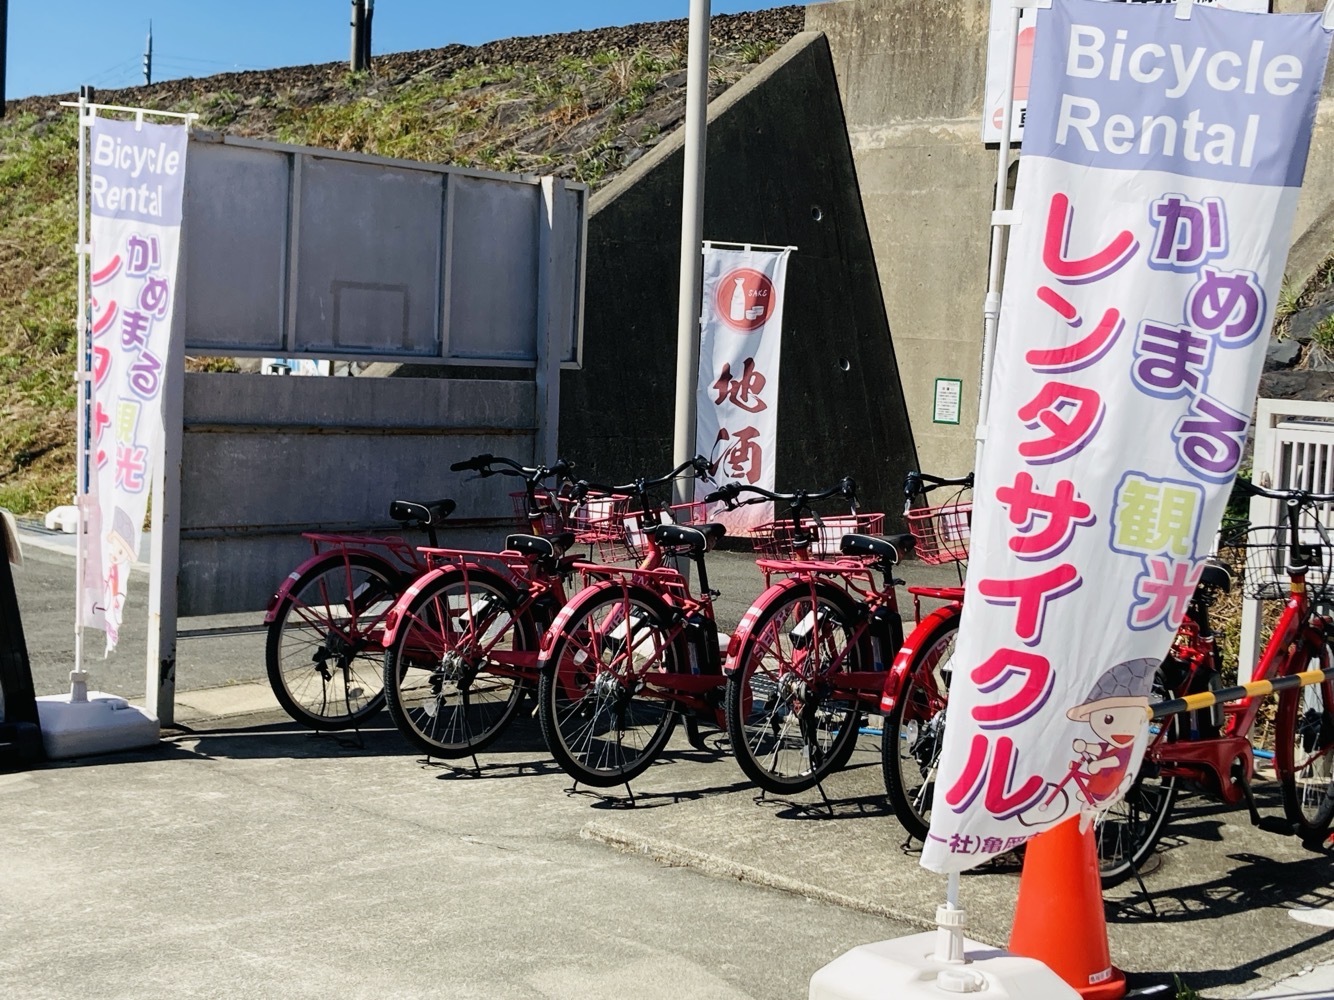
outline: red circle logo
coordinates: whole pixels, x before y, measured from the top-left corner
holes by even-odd
[[[776,305],[776,296],[772,282],[765,274],[750,268],[737,268],[724,275],[719,281],[716,293],[716,312],[728,326],[743,333],[749,333],[759,329],[767,322]]]

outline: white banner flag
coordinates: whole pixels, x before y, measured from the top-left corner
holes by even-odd
[[[1006,0],[992,0],[990,15],[984,107],[983,142],[996,143],[1000,142],[1007,65],[1012,49],[1012,4]],[[1015,65],[1014,101],[1011,119],[1011,139],[1016,143],[1021,141],[1031,85],[1032,59],[1037,7],[1024,7],[1021,12]],[[1270,0],[1195,0],[1201,4],[1216,4],[1221,7],[1253,13],[1267,13]],[[1140,5],[1174,4],[1174,0],[1112,0]],[[1133,69],[1147,73],[1152,70],[1142,61]],[[1143,61],[1153,53],[1144,53],[1138,57]]]
[[[1187,610],[1242,456],[1282,274],[1330,41],[1318,15],[1255,15],[1203,6],[1181,20],[1172,6],[1143,7],[1092,0],[1058,0],[1040,13],[1025,152],[1021,160],[994,372],[989,432],[977,478],[970,567],[949,695],[949,716],[922,865],[940,872],[969,868],[1078,813],[1084,823],[1119,799],[1133,780],[1147,741],[1147,707],[1153,676]]]
[[[108,653],[115,648],[119,634],[130,566],[136,559],[152,481],[152,464],[160,456],[162,437],[162,392],[175,297],[188,127],[113,120],[95,117],[90,136],[90,201],[92,262],[89,328],[93,385],[91,395],[89,492],[96,504],[89,517],[88,572],[84,575],[91,588],[84,603],[92,623],[105,627]]]
[[[710,478],[697,480],[696,499],[731,481],[774,490],[780,357],[784,285],[790,250],[738,250],[718,248],[706,243],[704,249],[700,355],[697,388],[696,453],[710,457]],[[728,511],[720,506],[709,518],[726,525],[729,534],[744,534],[773,518],[769,505],[759,504]]]

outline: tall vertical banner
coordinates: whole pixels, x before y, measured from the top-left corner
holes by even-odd
[[[1016,143],[1022,141],[1024,126],[1032,80],[1032,63],[1037,7],[1024,7],[1021,13],[1017,43],[1012,37],[1012,4],[1007,0],[993,0],[991,5],[984,107],[983,140],[988,143],[999,143],[1001,135],[1007,63],[1015,52],[1015,76],[1011,122],[1011,140]],[[1255,13],[1267,13],[1270,0],[1195,0],[1200,4],[1216,4],[1221,7]],[[1175,0],[1110,0],[1143,4],[1172,4]]]
[[[1152,678],[1188,608],[1243,454],[1330,45],[1319,15],[1259,15],[1197,5],[1185,19],[1171,6],[1056,0],[1038,15],[1033,80],[992,379],[992,408],[975,493],[971,559],[949,693],[949,716],[922,865],[942,873],[969,868],[1076,814],[1085,825],[1127,792],[1144,753]]]
[[[774,490],[780,357],[784,286],[790,250],[732,250],[704,244],[700,358],[697,388],[696,453],[710,458],[710,481],[697,480],[696,499],[731,481]],[[773,518],[766,505],[755,505],[712,512],[710,518],[725,524],[730,534],[743,534]]]
[[[92,257],[90,283],[91,414],[89,424],[89,492],[96,502],[89,516],[88,560],[85,575],[85,623],[105,627],[108,653],[117,645],[130,567],[135,561],[151,488],[153,463],[160,454],[163,436],[162,392],[176,290],[188,127],[94,118],[90,134],[90,204]]]

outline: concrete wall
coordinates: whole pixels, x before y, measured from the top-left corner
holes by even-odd
[[[493,546],[513,527],[513,507],[508,493],[522,485],[508,476],[478,479],[447,471],[451,463],[485,451],[530,461],[536,436],[532,382],[401,378],[285,378],[235,374],[187,373],[184,394],[178,594],[180,617],[260,610],[283,577],[311,553],[302,531],[383,534],[394,525],[386,515],[392,498],[428,502],[447,497],[459,504],[442,537],[446,544],[464,548]],[[415,544],[425,544],[425,536],[410,535]]]
[[[990,0],[843,0],[807,7],[807,30],[822,31],[829,41],[896,351],[904,375],[903,389],[923,469],[958,475],[972,466],[982,334],[982,310],[989,258],[989,218],[994,196],[996,156],[979,138]],[[1334,249],[1334,76],[1327,77],[1296,224],[1288,273],[1299,286]],[[943,376],[963,378],[965,405],[958,427],[932,423],[933,380]],[[1321,0],[1277,0],[1279,12],[1322,9]]]
[[[779,409],[778,488],[817,487],[850,473],[858,479],[867,509],[900,509],[902,476],[916,461],[873,252],[827,43],[809,32],[796,38],[710,105],[704,234],[710,240],[798,246],[790,264],[784,319]],[[589,478],[627,479],[671,467],[683,134],[668,138],[609,187],[595,193],[590,204],[583,371],[565,371],[562,380],[560,447]]]

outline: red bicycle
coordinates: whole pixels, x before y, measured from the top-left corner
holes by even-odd
[[[475,471],[482,478],[500,474],[523,478],[526,488],[514,496],[535,534],[510,534],[501,553],[431,547],[418,549],[425,566],[386,613],[381,634],[383,691],[394,724],[411,744],[429,755],[445,758],[470,756],[494,742],[512,720],[524,695],[535,689],[538,640],[566,599],[565,588],[574,560],[565,553],[580,540],[580,532],[560,529],[576,522],[581,505],[566,492],[559,494],[540,485],[549,476],[567,477],[572,465],[560,461],[552,469],[527,467],[487,454],[451,465],[452,471]]]
[[[724,678],[705,556],[725,533],[721,524],[671,524],[670,509],[653,501],[650,492],[687,472],[706,475],[708,460],[698,457],[656,480],[640,479],[620,487],[593,487],[610,493],[633,495],[639,508],[626,516],[636,544],[643,544],[643,560],[636,566],[577,563],[587,583],[560,612],[542,643],[538,705],[543,734],[554,759],[576,782],[598,787],[627,784],[651,765],[667,743],[680,716],[685,715],[693,743],[699,744],[699,721],[721,721],[721,693]],[[700,581],[699,595],[692,593],[687,576],[663,563],[675,554],[695,561]],[[690,505],[678,515],[694,516],[701,505]]]
[[[728,484],[712,496],[732,507],[764,502],[778,503],[785,514],[757,531],[756,547],[768,557],[756,560],[767,586],[742,618],[727,651],[726,719],[733,752],[746,777],[766,791],[782,794],[810,789],[847,764],[855,747],[863,712],[876,710],[884,683],[887,652],[898,648],[904,636],[892,585],[876,587],[872,570],[889,574],[907,538],[873,538],[883,524],[883,515],[857,512],[855,483],[847,477],[840,484],[820,492],[778,493],[745,484]],[[838,499],[851,513],[822,520],[813,505]]]
[[[279,703],[293,719],[317,730],[341,730],[359,725],[379,712],[385,701],[382,682],[382,644],[385,617],[410,583],[429,569],[426,559],[405,538],[306,532],[313,553],[284,579],[266,607],[266,667],[270,685]],[[552,469],[523,467],[512,460],[482,456],[454,466],[455,471],[483,459],[510,467],[525,477],[522,505],[516,503],[525,524],[535,533],[549,533],[564,522],[551,514],[573,509],[558,490],[543,485],[549,478],[566,479],[571,465],[559,461]],[[425,531],[430,547],[438,545],[437,530],[456,508],[453,499],[426,502],[395,500],[388,513],[403,529]]]
[[[1243,688],[1219,691],[1221,666],[1207,612],[1218,596],[1231,590],[1232,572],[1214,558],[1207,563],[1185,620],[1159,673],[1161,688],[1176,697],[1155,706],[1144,766],[1128,798],[1142,821],[1125,825],[1122,852],[1132,871],[1152,852],[1168,820],[1179,783],[1188,782],[1220,797],[1227,805],[1247,805],[1253,825],[1295,834],[1308,844],[1321,844],[1334,824],[1334,632],[1334,545],[1318,514],[1334,502],[1334,496],[1301,489],[1265,489],[1239,479],[1239,492],[1280,502],[1283,520],[1277,525],[1222,532],[1220,551],[1234,551],[1244,566],[1244,593],[1249,598],[1285,602],[1252,675],[1254,681]],[[1275,824],[1260,817],[1251,788],[1257,755],[1250,738],[1266,693],[1280,692],[1274,723],[1273,769],[1281,787],[1285,821]],[[1057,789],[1043,802],[1049,810],[1056,806]]]

